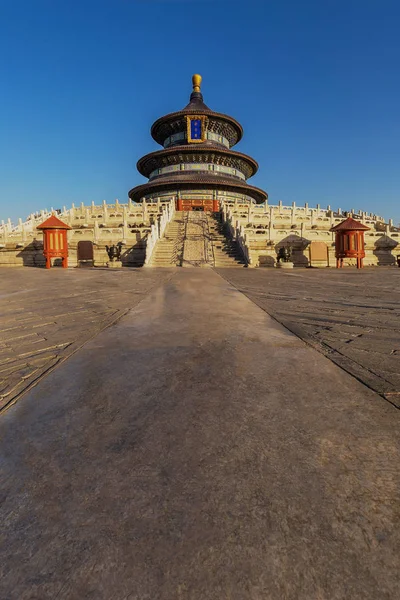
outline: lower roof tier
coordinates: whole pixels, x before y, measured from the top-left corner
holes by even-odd
[[[138,186],[130,190],[128,195],[130,199],[136,202],[140,202],[143,198],[153,194],[156,196],[165,193],[175,194],[178,192],[190,192],[191,190],[212,189],[218,191],[229,191],[245,195],[250,197],[258,204],[263,203],[268,198],[268,194],[259,188],[249,185],[245,182],[231,178],[216,177],[208,174],[195,174],[182,172],[179,177],[163,177]]]

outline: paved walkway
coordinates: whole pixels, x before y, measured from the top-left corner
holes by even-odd
[[[126,312],[142,300],[154,286],[172,276],[171,271],[160,272],[149,269],[127,269],[119,270],[97,269],[70,269],[66,270],[55,268],[49,270],[32,268],[16,269],[5,268],[0,270],[0,412],[17,400],[25,391],[102,330],[117,320]]]
[[[281,326],[211,269],[180,270],[154,290],[123,318],[88,342],[0,417],[1,497],[0,598],[7,600],[158,600],[396,600],[400,586],[400,484],[399,411]]]
[[[289,329],[389,401],[400,408],[400,269],[392,267],[371,267],[360,270],[352,269],[295,269],[291,272],[277,269],[218,269],[219,273],[239,290]]]

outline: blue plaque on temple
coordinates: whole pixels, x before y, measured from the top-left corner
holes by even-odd
[[[206,138],[207,124],[207,117],[203,115],[186,115],[187,129],[187,139],[188,143],[199,143],[203,142]]]
[[[192,119],[191,122],[191,139],[194,140],[201,140],[202,138],[202,123],[200,119]]]

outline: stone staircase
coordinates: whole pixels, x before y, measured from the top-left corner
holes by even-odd
[[[220,220],[220,215],[211,213],[180,212],[176,211],[173,219],[167,226],[164,237],[158,241],[150,263],[152,267],[201,266],[208,266],[220,268],[233,267],[244,267],[246,264],[239,247],[236,242],[225,236],[223,225]]]
[[[175,267],[181,265],[183,249],[184,229],[184,212],[176,211],[173,220],[167,225],[164,236],[157,243],[150,261],[151,267]]]
[[[213,252],[214,266],[218,268],[233,267],[245,267],[246,264],[239,246],[235,241],[225,235],[224,227],[220,219],[220,215],[218,214],[209,213],[208,218],[209,234]]]

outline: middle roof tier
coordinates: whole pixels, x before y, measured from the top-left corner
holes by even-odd
[[[237,171],[242,174],[246,180],[254,175],[258,169],[258,163],[252,158],[237,151],[206,146],[181,145],[168,149],[164,149],[147,154],[138,161],[137,166],[138,171],[144,176],[148,178],[153,178],[163,174],[163,169],[181,165],[196,165],[196,170],[201,170],[201,166],[204,165],[204,169],[208,171],[208,165],[214,165],[229,168]]]

